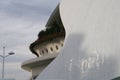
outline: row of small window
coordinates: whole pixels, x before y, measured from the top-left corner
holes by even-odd
[[[47,49],[41,50],[40,55],[44,55],[44,54],[49,52],[48,49],[49,48],[45,48]],[[54,50],[54,48],[52,47],[50,47],[50,51],[53,52]],[[59,50],[59,48],[56,44],[55,46],[56,50]],[[63,44],[60,45],[63,47]]]

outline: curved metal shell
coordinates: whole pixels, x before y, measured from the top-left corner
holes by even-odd
[[[38,76],[37,80],[111,80],[115,78],[120,76],[120,49],[120,35],[119,37],[120,31],[120,0],[63,0],[60,4],[60,13],[61,19],[66,31],[66,35],[65,44],[62,50],[57,58]]]

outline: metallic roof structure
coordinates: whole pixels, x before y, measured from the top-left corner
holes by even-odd
[[[119,80],[120,72],[120,45],[120,35],[119,37],[120,31],[120,0],[62,0],[62,1],[59,6],[60,17],[65,28],[66,32],[65,42],[64,46],[62,50],[52,63],[38,76],[36,80],[113,80],[111,79]]]

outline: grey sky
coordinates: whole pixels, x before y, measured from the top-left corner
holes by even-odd
[[[6,46],[6,54],[11,51],[14,51],[16,54],[7,58],[6,61],[7,61],[6,66],[6,78],[13,77],[13,76],[10,76],[11,71],[9,71],[11,66],[15,68],[13,68],[11,69],[13,74],[11,74],[15,76],[16,80],[21,80],[20,78],[22,78],[22,80],[26,80],[30,75],[26,72],[21,69],[20,68],[20,64],[25,60],[26,60],[36,57],[30,52],[29,47],[30,43],[36,40],[37,39],[37,35],[41,29],[43,29],[50,15],[54,9],[60,1],[61,0],[0,0],[0,54],[2,54],[2,47],[5,46]],[[0,69],[2,64],[1,63],[2,59],[0,57]],[[18,76],[20,77],[17,78],[17,76]],[[25,75],[24,77],[22,76]],[[1,72],[1,68],[0,71]],[[13,64],[15,65],[12,65]],[[1,76],[1,73],[0,74]]]

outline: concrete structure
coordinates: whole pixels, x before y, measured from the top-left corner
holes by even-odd
[[[48,23],[53,24],[55,20],[59,21],[60,19],[65,29],[66,34],[65,35],[65,40],[63,49],[61,50],[59,54],[52,63],[48,65],[46,69],[45,69],[40,73],[36,79],[37,80],[119,80],[120,78],[120,50],[120,35],[119,37],[120,31],[120,0],[62,0],[62,1],[58,7],[56,8],[54,12],[51,16],[48,22]],[[60,15],[58,19],[57,17],[58,13]],[[33,49],[32,51],[36,54],[36,53]]]
[[[62,23],[60,18],[59,11],[59,5],[58,5],[52,14],[48,21],[46,25],[46,28],[44,30],[40,31],[40,33],[38,35],[38,39],[30,45],[30,49],[33,53],[34,54],[38,57],[34,59],[33,59],[23,62],[22,67],[24,69],[32,73],[32,75],[31,79],[35,79],[42,71],[58,54],[61,49],[62,49],[64,42],[65,35],[65,31]]]
[[[57,55],[58,54],[51,54],[53,55],[49,54],[51,55],[46,55],[42,57],[37,57],[37,58],[26,61],[22,64],[22,68],[30,72],[31,72],[32,76],[31,79],[35,79],[42,71]]]

